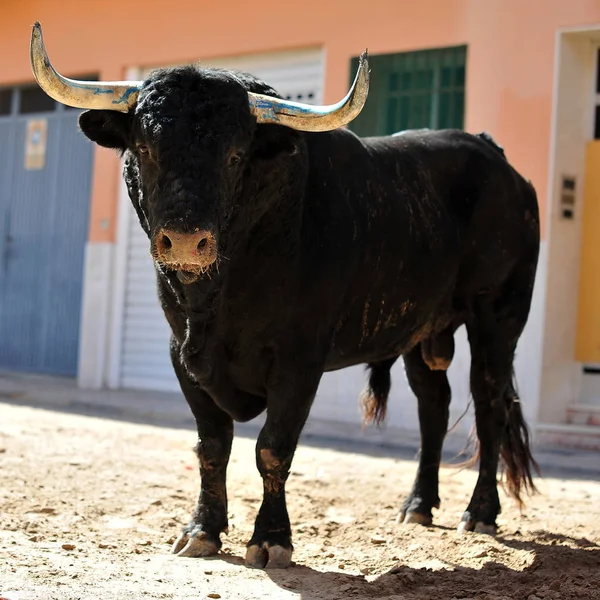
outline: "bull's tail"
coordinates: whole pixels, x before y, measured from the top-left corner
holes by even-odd
[[[384,422],[386,415],[388,398],[391,387],[391,379],[390,370],[392,365],[398,359],[394,358],[378,363],[370,363],[367,368],[371,370],[367,386],[361,395],[360,402],[363,413],[363,425],[366,426],[375,423],[378,427]]]
[[[530,433],[523,414],[520,400],[516,391],[513,373],[513,381],[509,384],[505,393],[505,398],[507,413],[507,420],[501,443],[500,451],[502,468],[506,478],[506,487],[509,494],[518,502],[519,506],[523,506],[522,492],[531,495],[538,492],[533,480],[532,470],[541,475],[540,467],[532,455],[530,445]]]
[[[533,495],[539,493],[533,480],[533,471],[541,477],[541,471],[531,452],[529,429],[524,418],[520,400],[516,391],[513,372],[512,380],[507,387],[504,397],[507,418],[501,441],[500,452],[500,470],[505,488],[509,495],[515,499],[521,509],[524,505],[523,494]],[[480,443],[477,437],[475,426],[473,426],[467,448],[473,448],[473,454],[469,459],[453,466],[460,467],[473,467],[480,460]]]

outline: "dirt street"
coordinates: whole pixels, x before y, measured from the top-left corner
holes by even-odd
[[[296,566],[286,571],[257,571],[243,567],[244,545],[249,538],[260,499],[261,482],[254,465],[254,440],[236,439],[229,471],[230,527],[220,558],[210,560],[175,558],[169,554],[170,545],[194,507],[198,484],[193,431],[161,428],[0,404],[0,595],[12,599],[100,600],[150,598],[197,599],[349,599],[470,599],[487,600],[600,599],[600,482],[547,478],[538,484],[543,494],[530,501],[523,514],[502,494],[501,534],[496,539],[476,534],[460,535],[454,531],[476,480],[473,471],[442,470],[442,505],[431,528],[394,524],[398,507],[414,476],[415,462],[300,446],[288,486],[288,503],[294,535]]]

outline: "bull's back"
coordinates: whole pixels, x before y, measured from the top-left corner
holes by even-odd
[[[411,192],[399,200],[413,207],[422,206],[417,226],[422,235],[431,240],[436,235],[443,239],[444,247],[448,242],[448,226],[454,230],[459,249],[460,260],[457,285],[459,293],[475,293],[503,281],[516,263],[537,253],[539,248],[539,211],[535,189],[508,163],[504,150],[486,133],[473,135],[457,130],[428,131],[420,130],[390,137],[365,139],[365,144],[374,150],[386,164],[390,162],[403,165],[403,170],[398,172],[398,178],[408,180]],[[439,228],[435,231],[430,222],[438,210],[448,217],[435,223]],[[411,163],[413,173],[404,167]]]

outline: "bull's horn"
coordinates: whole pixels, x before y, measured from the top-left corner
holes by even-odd
[[[44,44],[40,22],[36,22],[33,27],[30,48],[31,67],[36,80],[42,89],[52,98],[62,103],[75,108],[112,110],[126,112],[135,105],[142,81],[94,82],[74,80],[61,76],[50,63]],[[275,123],[299,130],[310,131],[327,131],[341,127],[352,121],[361,111],[366,101],[369,85],[368,57],[366,50],[360,57],[359,66],[354,82],[346,97],[336,104],[328,106],[315,106],[284,100],[261,94],[248,93],[251,111],[260,123]]]
[[[361,111],[367,99],[369,87],[368,55],[366,50],[360,57],[358,70],[352,86],[347,95],[337,104],[326,106],[316,106],[275,98],[270,96],[252,93],[248,93],[251,112],[255,115],[259,123],[273,123],[283,125],[297,130],[318,132],[332,130],[346,125],[354,119]]]
[[[36,80],[41,88],[54,100],[75,108],[112,110],[126,112],[134,106],[140,89],[141,82],[131,81],[109,82],[93,82],[73,80],[62,76],[55,70],[50,62],[43,41],[41,24],[37,21],[33,26],[30,47],[30,58],[32,70]]]

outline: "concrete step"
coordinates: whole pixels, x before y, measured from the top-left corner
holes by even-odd
[[[567,406],[567,423],[577,425],[586,425],[600,427],[600,405],[578,403]]]
[[[541,423],[536,425],[535,430],[535,440],[536,446],[547,447],[558,447],[583,450],[589,450],[600,451],[600,426],[583,424],[547,424]],[[598,460],[600,464],[600,455]]]

